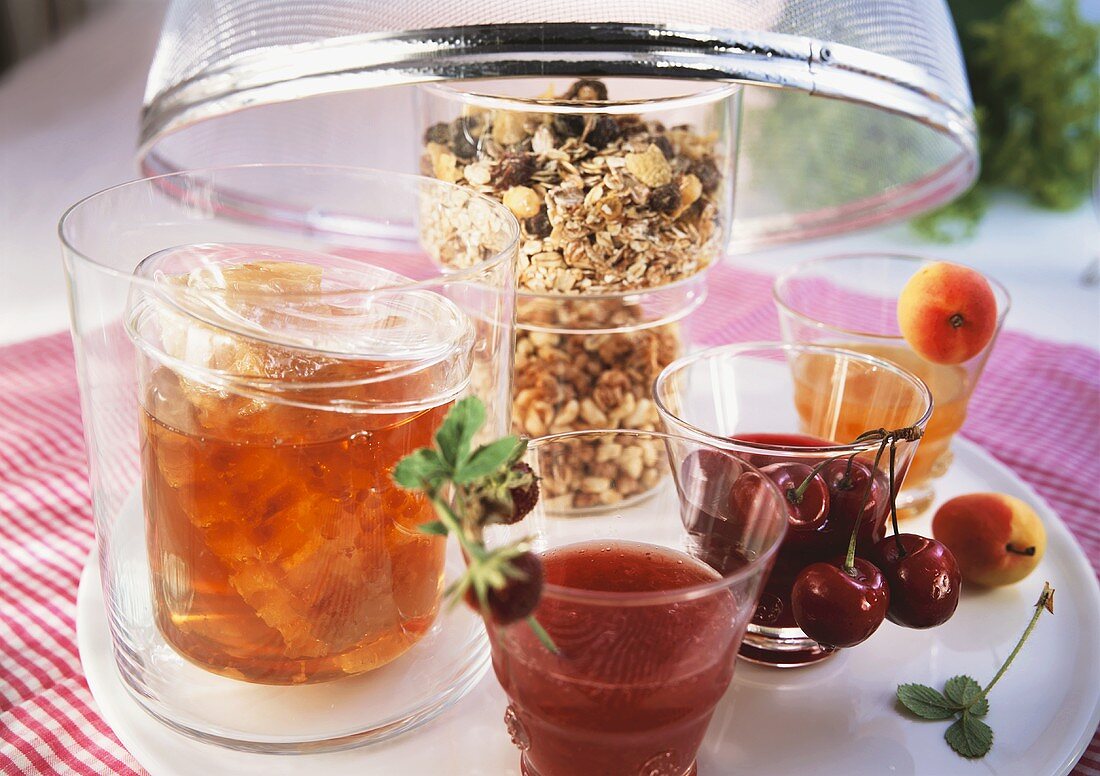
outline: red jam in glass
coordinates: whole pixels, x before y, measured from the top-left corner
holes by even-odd
[[[715,706],[729,685],[740,635],[736,629],[737,600],[725,586],[690,600],[613,603],[597,594],[638,593],[679,590],[721,579],[711,567],[679,551],[637,542],[595,541],[565,546],[542,554],[546,584],[578,592],[573,596],[546,591],[534,615],[550,634],[560,652],[556,656],[540,643],[526,623],[491,631],[495,674],[512,702],[506,718],[514,741],[523,751],[523,772],[529,776],[596,776],[650,773],[689,773]]]

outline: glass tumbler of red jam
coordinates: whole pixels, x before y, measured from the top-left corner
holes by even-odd
[[[751,464],[704,442],[651,431],[577,431],[533,440],[527,459],[543,484],[552,483],[567,495],[540,500],[533,512],[515,525],[489,527],[485,537],[490,546],[526,537],[541,561],[544,585],[534,617],[548,633],[556,650],[549,649],[524,620],[505,626],[487,621],[495,673],[509,700],[505,720],[527,776],[635,776],[648,773],[682,776],[695,773],[695,758],[715,708],[732,679],[736,654],[788,524],[780,490]],[[630,475],[620,459],[612,477],[601,476],[601,464],[621,455],[623,450],[640,450],[662,473],[657,487],[579,513],[569,496],[571,489],[619,493]]]
[[[748,343],[710,348],[671,363],[655,382],[655,401],[667,431],[705,441],[759,468],[782,489],[789,527],[740,651],[742,657],[781,668],[817,662],[836,651],[809,638],[795,624],[790,605],[790,589],[800,570],[812,563],[844,555],[858,514],[857,555],[863,557],[886,532],[889,509],[889,453],[874,464],[881,443],[879,437],[857,442],[850,429],[924,429],[932,413],[932,397],[924,381],[893,363],[868,355],[825,346],[771,343]],[[900,488],[920,439],[898,440],[895,453],[895,491]]]

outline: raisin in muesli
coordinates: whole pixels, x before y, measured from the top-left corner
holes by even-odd
[[[675,211],[680,207],[681,201],[681,195],[678,183],[674,181],[668,184],[654,189],[650,194],[649,205],[653,210],[663,213],[671,213]]]
[[[527,185],[536,169],[536,162],[533,153],[506,153],[496,165],[492,179],[494,186],[502,191],[513,186]]]

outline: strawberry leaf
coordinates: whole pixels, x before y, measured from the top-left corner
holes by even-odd
[[[527,442],[512,435],[474,448],[473,440],[486,421],[485,405],[475,397],[468,397],[457,402],[450,410],[435,434],[435,447],[419,449],[401,459],[391,475],[397,484],[408,490],[426,492],[439,518],[421,525],[419,531],[425,534],[456,537],[467,560],[466,571],[443,591],[452,608],[470,592],[485,615],[489,592],[505,590],[510,580],[542,584],[540,580],[530,579],[513,561],[528,551],[525,540],[489,550],[485,545],[482,529],[493,521],[516,518],[513,490],[522,493],[524,514],[531,510],[538,497],[537,481],[528,465],[520,463],[527,448]],[[552,639],[532,616],[526,620],[546,649],[558,653]]]
[[[945,739],[952,749],[960,755],[969,758],[978,758],[984,756],[991,749],[993,742],[993,731],[986,723],[965,711],[961,717],[945,731]]]
[[[402,487],[409,490],[426,490],[430,491],[437,487],[449,473],[449,467],[437,451],[427,448],[421,448],[406,456],[398,462],[393,471],[393,479]]]
[[[945,684],[944,693],[947,698],[961,709],[965,709],[975,716],[984,716],[988,711],[988,700],[982,696],[982,687],[971,677],[964,674],[950,678]]]
[[[484,405],[477,397],[470,396],[459,401],[451,408],[436,434],[435,440],[442,458],[455,470],[468,460],[473,437],[485,422],[486,413]]]
[[[949,719],[961,713],[945,732],[945,740],[959,755],[969,758],[981,758],[992,748],[994,731],[978,717],[985,716],[989,710],[988,693],[1007,671],[1038,623],[1044,609],[1052,613],[1054,589],[1046,581],[1030,621],[1013,649],[988,685],[984,689],[969,675],[957,675],[947,681],[942,695],[928,686],[916,684],[905,684],[898,687],[897,694],[899,701],[912,712],[927,719]]]
[[[496,472],[511,459],[515,450],[520,444],[520,440],[514,436],[506,436],[489,444],[481,446],[474,451],[465,462],[459,463],[456,467],[453,479],[458,484],[467,484]]]
[[[904,684],[897,687],[897,698],[905,708],[920,717],[931,720],[943,720],[948,719],[955,715],[960,708],[935,689],[922,684]]]

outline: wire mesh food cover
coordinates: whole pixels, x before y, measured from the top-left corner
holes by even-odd
[[[147,173],[243,162],[328,162],[415,171],[416,146],[410,84],[431,80],[513,76],[612,75],[736,80],[746,84],[733,234],[736,248],[817,236],[913,215],[950,199],[970,185],[977,173],[976,129],[960,49],[944,0],[527,0],[407,0],[172,0],[148,81],[142,128],[142,164]]]

